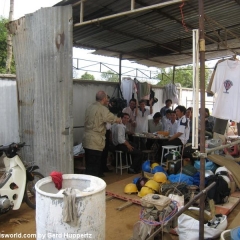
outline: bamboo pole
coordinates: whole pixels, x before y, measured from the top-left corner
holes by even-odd
[[[8,29],[7,42],[7,52],[6,69],[6,73],[11,73],[11,69],[12,55],[12,36],[9,30]],[[9,21],[10,23],[13,19],[14,5],[14,0],[10,0],[10,6],[9,17]]]

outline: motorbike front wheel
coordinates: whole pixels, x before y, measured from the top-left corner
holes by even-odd
[[[33,172],[30,173],[33,175],[34,179],[31,181],[27,180],[24,195],[24,200],[28,206],[35,210],[36,207],[36,199],[35,201],[36,193],[35,186],[36,182],[44,177],[41,173],[33,171]]]

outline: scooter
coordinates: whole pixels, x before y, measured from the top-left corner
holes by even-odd
[[[34,209],[36,208],[35,197],[35,183],[40,179],[44,177],[41,173],[34,171],[40,168],[36,165],[28,167],[25,167],[22,161],[17,153],[23,146],[24,148],[25,143],[13,143],[6,146],[0,146],[0,158],[4,152],[6,156],[3,159],[5,167],[5,171],[0,179],[0,215],[6,213],[11,210],[16,210],[20,208],[22,201],[25,201],[28,206]]]

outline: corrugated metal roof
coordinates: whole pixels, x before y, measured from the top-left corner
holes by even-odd
[[[184,2],[183,10],[183,15],[181,15],[180,6],[183,2],[180,2],[160,8],[123,16],[78,27],[74,27],[73,36],[74,46],[96,50],[94,54],[116,57],[123,53],[123,59],[128,59],[148,66],[167,67],[167,66],[188,64],[192,62],[192,30],[199,28],[198,1],[189,0]],[[240,1],[218,0],[213,0],[209,1],[204,1],[204,10],[206,18],[205,23],[206,45],[206,60],[210,60],[216,58],[234,54],[227,48],[235,49],[235,53],[240,53],[240,19],[239,15],[240,7]],[[84,2],[84,21],[91,20],[130,10],[130,0],[88,0]],[[169,2],[173,1],[149,0],[135,0],[135,9],[160,3]],[[80,15],[80,6],[78,5],[73,7],[73,16],[74,24],[79,23]],[[73,4],[80,0],[64,0],[55,5],[57,6]],[[183,27],[182,21],[184,21],[188,31]],[[228,48],[220,42],[225,40]],[[224,30],[225,27],[228,31]]]

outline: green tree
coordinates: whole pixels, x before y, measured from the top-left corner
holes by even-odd
[[[86,72],[79,78],[82,80],[95,80],[94,76],[90,74],[87,72]]]
[[[6,74],[6,69],[7,51],[7,30],[6,25],[8,22],[8,20],[4,18],[0,17],[0,73],[4,74],[5,72]],[[16,71],[14,59],[12,59],[11,66],[11,73],[14,74],[16,73]]]
[[[191,88],[193,87],[192,79],[193,77],[193,67],[192,65],[188,65],[186,66],[175,68],[175,77],[174,82],[176,83],[180,83],[182,87]],[[162,87],[172,82],[173,78],[173,68],[168,68],[170,69],[161,69],[161,74],[158,74],[158,78],[162,80],[158,83],[158,86],[162,86]],[[212,72],[210,69],[206,69],[205,72],[205,82],[206,88],[209,79]]]
[[[101,79],[106,81],[113,82],[119,82],[119,75],[114,72],[113,72],[109,70],[107,72],[103,72],[101,75]]]

